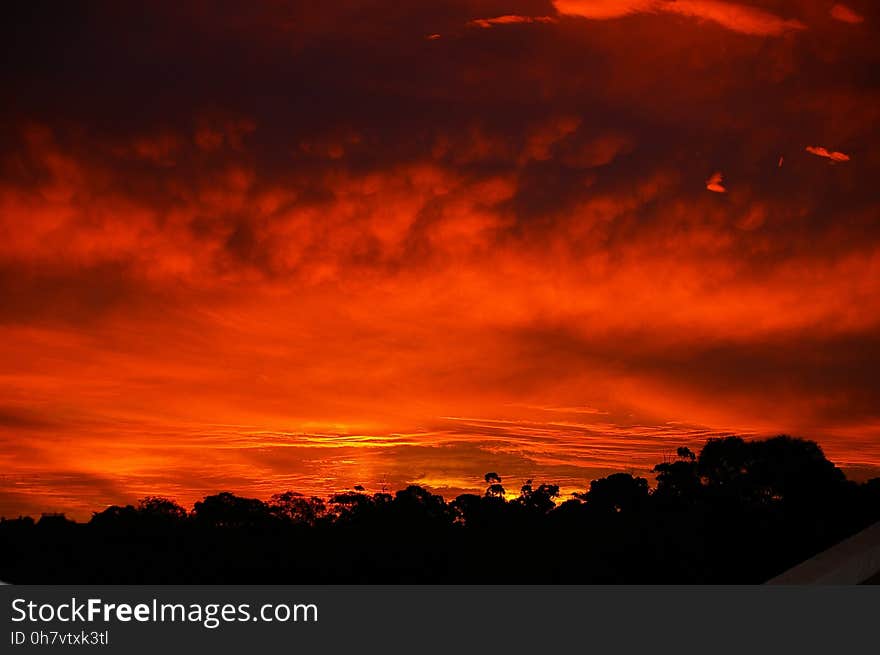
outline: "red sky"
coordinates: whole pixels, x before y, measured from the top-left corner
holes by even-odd
[[[353,0],[339,3],[157,3],[148,10],[117,3],[30,3],[4,8],[0,167],[0,515],[59,510],[76,516],[155,493],[187,504],[222,489],[262,497],[287,489],[323,494],[361,484],[372,491],[416,482],[448,496],[482,486],[482,473],[497,470],[513,490],[526,478],[559,483],[570,492],[613,470],[644,473],[680,444],[698,447],[710,435],[789,433],[814,439],[855,479],[876,476],[880,467],[880,238],[877,3],[806,0],[563,0],[407,2]]]

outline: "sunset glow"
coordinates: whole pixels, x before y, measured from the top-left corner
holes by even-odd
[[[446,496],[485,487],[483,473],[497,470],[516,490],[525,478],[556,482],[569,494],[610,471],[648,471],[681,444],[697,448],[710,436],[791,434],[813,439],[855,480],[880,472],[880,147],[876,3],[578,0],[408,2],[358,1],[333,3],[167,3],[146,9],[121,3],[27,5],[5,16],[0,171],[0,516],[57,511],[84,518],[94,509],[158,493],[186,504],[223,489],[261,498],[285,489],[322,494],[362,485],[372,492],[416,482]]]

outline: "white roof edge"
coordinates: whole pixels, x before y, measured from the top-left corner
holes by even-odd
[[[847,539],[773,578],[765,583],[771,585],[853,585],[862,583],[880,573],[880,521]]]

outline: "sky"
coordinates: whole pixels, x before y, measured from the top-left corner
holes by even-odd
[[[815,440],[855,480],[880,475],[880,92],[879,5],[867,0],[456,0],[432,1],[348,0],[344,2],[22,2],[3,5],[0,131],[0,515],[62,511],[74,516],[160,494],[189,506],[204,495],[226,490],[261,498],[286,489],[323,495],[361,485],[371,492],[417,483],[448,497],[484,488],[483,473],[497,471],[512,491],[529,478],[575,492],[609,471],[645,474],[682,444],[697,449],[710,436],[791,434]]]

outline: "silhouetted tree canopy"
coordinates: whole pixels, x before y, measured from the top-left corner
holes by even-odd
[[[147,497],[139,500],[137,510],[140,515],[153,518],[158,520],[173,521],[184,519],[187,515],[187,510],[170,499],[159,497]]]
[[[0,578],[14,582],[45,583],[182,583],[229,582],[249,583],[408,582],[729,583],[761,582],[880,519],[880,477],[858,484],[847,480],[815,442],[785,436],[749,441],[736,437],[710,439],[697,454],[685,447],[677,449],[677,458],[654,466],[655,488],[643,477],[621,472],[591,481],[588,488],[563,500],[558,484],[524,481],[517,498],[507,501],[500,474],[490,471],[484,477],[485,494],[462,494],[450,501],[416,484],[393,493],[369,493],[362,485],[324,499],[288,491],[275,494],[267,502],[224,492],[199,500],[189,512],[171,499],[151,496],[130,505],[106,507],[84,524],[53,514],[0,520]]]
[[[196,502],[193,509],[193,517],[196,522],[206,525],[219,528],[236,528],[253,527],[264,524],[272,517],[269,507],[259,499],[241,498],[229,492],[223,492],[215,495],[206,497],[203,501]]]
[[[314,526],[318,520],[326,515],[327,509],[324,500],[317,496],[307,497],[292,491],[289,491],[273,495],[269,502],[269,511],[276,516],[294,523]]]
[[[640,509],[647,504],[649,489],[647,480],[627,473],[616,473],[607,477],[592,481],[588,492],[584,494],[575,494],[576,498],[580,498],[599,511],[630,512]]]
[[[485,474],[484,479],[488,485],[485,494],[487,498],[503,499],[506,493],[504,488],[501,483],[502,481],[501,477],[496,472],[490,472]]]
[[[692,452],[690,448],[686,447],[678,447],[677,450],[677,454],[680,459],[695,461],[696,455]]]
[[[535,489],[532,484],[532,480],[527,480],[525,484],[521,487],[521,496],[514,501],[523,507],[543,514],[548,512],[555,507],[555,500],[559,495],[559,486],[550,484],[541,484]]]

